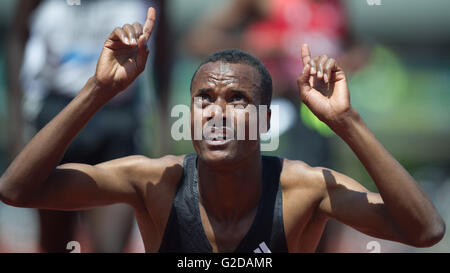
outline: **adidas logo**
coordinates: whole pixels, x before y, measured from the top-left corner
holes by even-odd
[[[259,244],[259,247],[254,250],[254,253],[271,253],[270,249],[268,247],[265,243],[266,242],[263,242]]]

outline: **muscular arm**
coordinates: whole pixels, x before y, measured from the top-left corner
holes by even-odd
[[[311,59],[308,47],[303,45],[302,56],[305,67],[303,74],[299,77],[298,82],[303,102],[323,121],[329,125],[349,146],[357,156],[367,170],[379,190],[379,194],[369,192],[357,182],[346,176],[330,170],[321,168],[314,169],[315,176],[320,181],[324,181],[323,197],[319,205],[319,211],[372,236],[396,241],[419,247],[425,247],[433,245],[441,240],[445,232],[445,224],[428,197],[406,170],[399,163],[378,141],[370,131],[350,103],[349,94],[344,73],[334,61],[326,56],[322,56]]]
[[[57,167],[65,151],[72,140],[98,110],[118,93],[125,89],[144,69],[148,54],[146,43],[151,34],[155,17],[154,10],[150,8],[144,28],[140,24],[126,25],[121,28],[116,28],[105,43],[103,50],[98,62],[95,75],[91,77],[77,96],[48,124],[30,141],[19,155],[14,160],[0,179],[0,199],[5,203],[16,206],[49,208],[56,209],[78,209],[107,204],[122,202],[137,205],[137,199],[133,186],[123,171],[126,160],[113,161],[93,166],[78,164],[68,164]]]
[[[346,176],[329,172],[323,174],[329,189],[321,205],[324,210],[334,216],[341,217],[350,224],[363,223],[368,229],[367,234],[417,246],[427,247],[439,242],[444,233],[445,225],[442,219],[427,196],[417,183],[401,165],[377,140],[354,110],[352,108],[350,116],[340,127],[335,130],[354,152],[367,170],[378,188],[380,194],[373,193],[357,194],[340,189],[339,186],[333,186],[333,178],[345,188],[358,184]],[[332,202],[342,205],[331,207]],[[352,204],[344,204],[353,200],[357,200]],[[344,211],[348,212],[346,216],[342,215]]]
[[[142,206],[140,197],[138,193],[139,185],[139,180],[134,180],[128,173],[136,169],[136,165],[142,163],[145,159],[138,156],[130,156],[122,158],[109,161],[93,166],[85,164],[71,163],[61,165],[52,171],[50,175],[41,186],[30,183],[28,184],[35,187],[29,188],[24,192],[25,186],[22,190],[25,195],[15,200],[23,200],[18,203],[19,206],[24,207],[46,209],[69,210],[78,210],[118,203],[125,203],[130,205],[135,208]],[[13,202],[12,205],[18,204]]]

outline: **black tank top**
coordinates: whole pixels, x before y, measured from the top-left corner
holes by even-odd
[[[197,184],[198,180],[197,163],[197,154],[190,154],[185,156],[183,164],[183,176],[178,186],[159,251],[161,253],[173,252],[184,253],[212,253],[212,248],[204,231],[200,216],[198,192]],[[282,197],[280,183],[281,163],[279,157],[262,156],[263,174],[262,197],[259,202],[255,219],[247,233],[236,248],[235,253],[257,253],[280,252],[288,252],[285,236],[282,211]]]

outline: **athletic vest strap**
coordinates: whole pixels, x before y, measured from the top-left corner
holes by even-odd
[[[197,154],[189,154],[184,158],[183,167],[183,176],[178,186],[161,245],[159,251],[161,253],[169,252],[188,253],[212,253],[212,248],[204,231],[200,216],[198,190]],[[280,182],[281,162],[278,157],[262,156],[263,169],[262,194],[258,204],[257,212],[254,221],[249,230],[238,245],[235,251],[237,253],[249,253],[286,252],[288,251],[286,242],[283,222],[282,205],[282,198]]]

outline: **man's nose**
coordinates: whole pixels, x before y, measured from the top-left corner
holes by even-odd
[[[217,99],[215,103],[208,106],[207,109],[207,121],[208,121],[214,118],[214,119],[218,120],[223,119],[225,125],[226,119],[226,115],[227,117],[226,110],[226,105],[227,107],[226,101],[220,98],[218,99]]]

